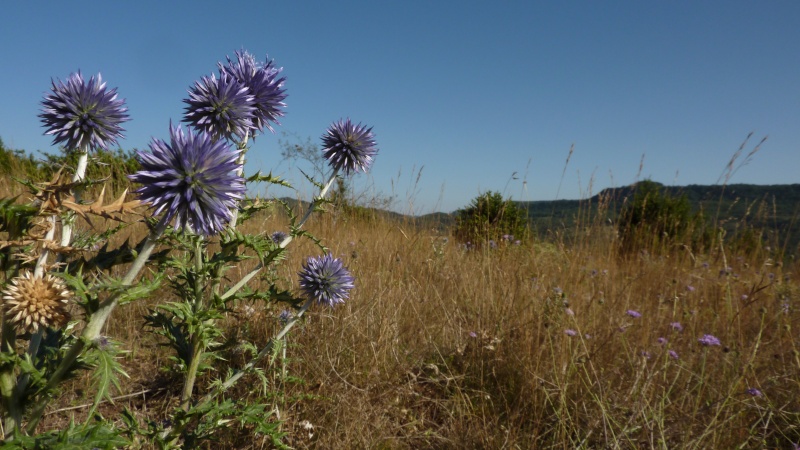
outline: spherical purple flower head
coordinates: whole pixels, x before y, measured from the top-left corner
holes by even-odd
[[[232,218],[232,210],[245,193],[244,179],[235,172],[242,166],[236,162],[239,152],[231,150],[225,140],[214,141],[208,133],[202,132],[195,134],[189,130],[185,135],[181,127],[170,127],[171,143],[154,138],[150,145],[150,151],[137,151],[137,157],[142,169],[128,178],[143,185],[136,190],[141,201],[150,203],[155,210],[154,216],[166,211],[165,221],[177,220],[176,228],[184,228],[188,225],[196,233],[208,236],[218,233]]]
[[[323,149],[323,155],[334,169],[343,170],[347,176],[357,171],[367,172],[377,154],[378,150],[372,129],[360,124],[354,126],[349,119],[333,123],[322,137]]]
[[[223,138],[230,139],[234,134],[242,140],[251,129],[255,109],[253,96],[249,93],[249,89],[230,76],[225,73],[221,73],[219,78],[212,75],[195,82],[194,86],[189,92],[189,98],[182,101],[189,105],[185,108],[184,121],[199,131],[204,131],[212,135],[216,139]]]
[[[92,149],[100,148],[107,149],[109,145],[116,144],[124,131],[120,124],[129,119],[124,99],[117,99],[116,88],[108,90],[100,75],[91,77],[86,84],[80,72],[70,75],[66,82],[52,81],[52,92],[42,100],[42,112],[39,116],[47,129],[44,135],[54,135],[53,144],[62,144],[69,150],[85,147]]]
[[[698,339],[698,341],[701,345],[706,346],[720,346],[721,344],[720,340],[716,337],[712,335],[708,334],[707,334],[702,337]]]
[[[279,244],[288,236],[286,232],[280,231],[276,231],[271,234],[270,238],[275,244]]]
[[[271,123],[280,124],[277,119],[285,114],[282,110],[286,105],[283,101],[287,97],[284,88],[285,77],[278,77],[283,68],[273,68],[273,61],[268,59],[262,64],[256,61],[252,55],[244,51],[236,51],[236,62],[227,57],[228,65],[218,64],[221,73],[225,73],[247,88],[254,99],[254,108],[251,129],[261,131],[266,128],[274,133]]]
[[[354,278],[344,266],[341,260],[333,257],[328,253],[318,258],[310,257],[303,266],[303,270],[299,272],[300,286],[305,295],[321,304],[325,304],[332,307],[339,303],[344,303],[344,299],[349,298],[349,292],[354,286]]]

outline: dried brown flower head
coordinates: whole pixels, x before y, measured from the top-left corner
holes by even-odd
[[[66,309],[68,301],[72,296],[62,280],[48,274],[41,278],[36,277],[27,270],[24,274],[13,279],[2,293],[3,306],[8,322],[14,326],[21,332],[36,332],[41,327],[57,328],[64,325],[70,317]]]

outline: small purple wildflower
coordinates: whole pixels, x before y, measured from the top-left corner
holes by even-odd
[[[667,338],[663,337],[659,337],[657,340],[657,342],[658,344],[663,346],[663,345],[667,344],[668,341]]]
[[[563,332],[567,335],[571,337],[577,336],[577,331],[573,329],[567,329]]]
[[[559,287],[556,287],[552,289],[557,296],[561,296],[563,294],[563,290]]]
[[[706,346],[720,346],[721,344],[720,340],[716,337],[712,335],[708,334],[705,334],[704,336],[698,339],[698,341],[701,345]]]
[[[515,240],[513,244],[516,246],[520,246],[521,244],[521,240]]]
[[[588,333],[587,332],[584,336],[585,340],[586,338],[587,340],[592,338],[592,335]]]
[[[672,322],[671,321],[670,326],[674,331],[678,331],[679,332],[683,331],[683,327],[680,322]]]
[[[477,338],[477,333],[473,332],[475,331],[470,331],[469,334],[470,337],[473,338]]]
[[[679,356],[677,352],[673,350],[669,350],[668,353],[668,354],[671,358],[676,360],[679,359]]]
[[[646,359],[650,359],[651,358],[651,354],[647,351],[643,350],[639,353]]]
[[[570,308],[566,308],[565,311],[565,313],[569,316],[573,316],[575,315],[574,311]]]
[[[489,240],[489,247],[493,249],[496,249],[497,247],[497,243],[493,240]]]
[[[743,302],[744,301],[748,300],[749,296],[746,294],[742,294],[740,298]]]
[[[695,287],[691,285],[687,285],[686,288],[687,291],[689,292],[693,292],[697,289]]]
[[[745,392],[750,395],[754,397],[760,397],[763,395],[761,391],[759,389],[755,388],[748,388]]]
[[[629,316],[633,318],[640,318],[642,314],[639,312],[635,310],[627,310],[626,313]]]

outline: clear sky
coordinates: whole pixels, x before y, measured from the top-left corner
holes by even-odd
[[[748,133],[755,132],[746,153],[765,135],[769,138],[750,163],[735,174],[731,183],[783,184],[800,182],[800,1],[499,1],[324,1],[294,2],[142,1],[4,2],[0,30],[0,137],[9,148],[54,151],[38,117],[42,96],[49,90],[51,78],[63,80],[79,69],[87,77],[97,73],[126,100],[132,121],[127,122],[123,149],[145,148],[152,137],[167,139],[169,120],[180,121],[188,88],[200,77],[216,71],[216,63],[242,47],[262,61],[267,53],[287,76],[287,110],[275,135],[261,135],[252,146],[247,171],[273,171],[297,182],[303,177],[280,159],[278,143],[281,131],[317,141],[330,123],[344,117],[373,126],[381,150],[369,176],[360,175],[360,187],[397,198],[396,211],[419,213],[456,210],[483,191],[495,190],[519,200],[573,199],[637,181],[642,154],[645,160],[640,176],[667,184],[714,184]],[[575,151],[561,181],[567,155],[572,144]]]

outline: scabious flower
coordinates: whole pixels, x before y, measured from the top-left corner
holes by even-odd
[[[668,342],[667,338],[663,337],[659,337],[657,340],[657,343],[662,346],[667,344]]]
[[[677,352],[673,350],[669,350],[668,353],[668,354],[671,358],[676,360],[679,359],[679,356]]]
[[[761,391],[759,389],[755,388],[748,388],[745,392],[750,395],[754,397],[760,397],[763,395]]]
[[[299,283],[301,289],[307,297],[314,299],[320,304],[325,304],[331,307],[339,303],[344,303],[344,299],[349,298],[349,292],[354,286],[354,278],[344,266],[341,260],[328,253],[318,258],[311,257],[304,263],[303,268],[299,275],[300,279]]]
[[[182,101],[188,105],[185,109],[184,121],[199,131],[204,131],[210,134],[216,139],[222,138],[231,139],[234,134],[242,140],[252,128],[255,108],[254,98],[247,87],[241,84],[234,78],[223,72],[218,79],[213,73],[210,77],[202,77],[189,92],[189,98]]]
[[[670,325],[670,327],[674,330],[679,332],[683,330],[683,327],[680,322],[671,322]]]
[[[253,104],[254,108],[251,126],[252,130],[261,131],[265,128],[274,131],[270,123],[279,124],[277,118],[284,115],[282,110],[286,105],[283,101],[287,97],[283,86],[286,78],[278,76],[282,69],[273,67],[273,61],[268,59],[262,64],[256,61],[252,55],[244,51],[236,51],[236,62],[227,57],[228,65],[219,64],[220,73],[224,73],[249,89],[249,94],[253,96]]]
[[[639,318],[641,317],[641,313],[635,310],[627,310],[626,313],[629,316],[633,318]]]
[[[347,175],[361,171],[366,173],[370,167],[378,151],[372,128],[368,128],[360,124],[354,126],[349,118],[333,123],[322,137],[323,155],[334,169],[341,170]]]
[[[566,329],[564,332],[566,335],[572,337],[577,336],[577,331],[573,329]]]
[[[708,334],[705,334],[704,336],[698,339],[698,341],[701,345],[706,346],[720,346],[721,344],[720,340],[716,337],[712,335]]]
[[[44,135],[54,135],[53,145],[62,144],[69,150],[80,148],[94,149],[99,148],[107,149],[109,145],[116,144],[117,139],[121,138],[123,129],[120,124],[129,119],[124,99],[118,99],[116,88],[108,90],[100,75],[90,77],[87,84],[79,71],[70,75],[66,82],[52,81],[52,92],[42,100],[42,112],[39,116],[47,129]]]
[[[214,141],[207,132],[196,133],[189,131],[185,134],[180,126],[174,127],[170,126],[170,144],[155,138],[150,145],[150,151],[137,151],[137,157],[142,169],[128,178],[143,185],[136,190],[141,201],[150,203],[154,209],[154,215],[166,212],[165,221],[177,220],[176,228],[190,228],[196,233],[208,236],[218,233],[232,219],[232,210],[245,193],[244,179],[236,171],[242,166],[236,162],[239,152],[231,150],[230,146],[223,140]]]
[[[66,309],[68,301],[72,296],[62,280],[48,274],[43,277],[36,277],[27,270],[24,274],[11,280],[2,293],[3,308],[7,319],[20,332],[35,332],[42,328],[58,328],[68,321],[69,315]]]

